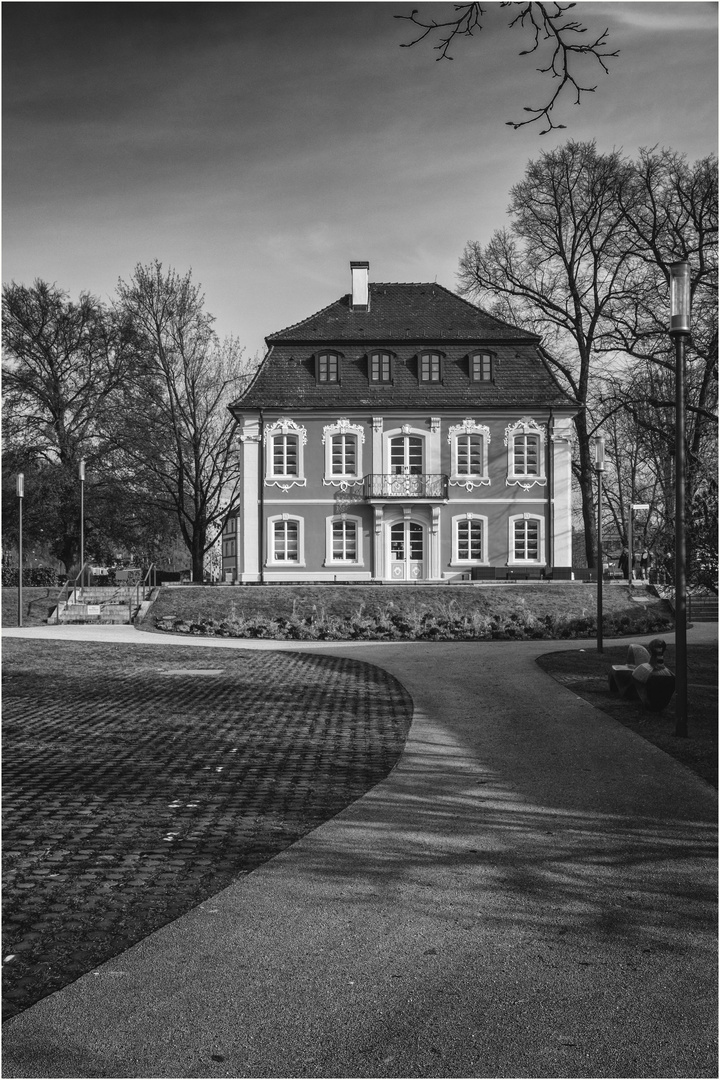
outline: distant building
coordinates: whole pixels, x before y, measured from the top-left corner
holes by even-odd
[[[242,498],[237,515],[227,520],[223,536],[223,577],[237,582],[328,581],[434,582],[540,574],[572,566],[571,493],[571,437],[576,406],[547,371],[538,352],[539,338],[493,317],[437,284],[370,284],[368,262],[352,262],[351,292],[302,322],[267,337],[268,352],[247,391],[230,407],[239,421],[243,475]]]

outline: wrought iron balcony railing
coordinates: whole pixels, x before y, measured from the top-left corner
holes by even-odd
[[[364,477],[364,488],[365,498],[419,498],[440,499],[444,500],[448,498],[448,476],[444,474],[370,474]]]

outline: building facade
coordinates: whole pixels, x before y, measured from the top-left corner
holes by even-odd
[[[368,262],[351,264],[351,292],[308,319],[266,338],[268,351],[250,387],[231,407],[239,422],[243,477],[242,501],[237,513],[227,520],[223,537],[223,577],[234,582],[330,581],[431,582],[569,573],[572,559],[571,512],[571,442],[576,406],[542,365],[536,336],[500,321],[436,284],[370,284]]]

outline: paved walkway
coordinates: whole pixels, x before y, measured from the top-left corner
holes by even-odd
[[[150,649],[138,643],[119,649],[107,642],[5,642],[3,657],[3,1021],[106,962],[265,862],[344,809],[389,774],[402,753],[412,718],[412,701],[398,681],[376,666],[341,657],[225,649],[208,653],[189,647]]]
[[[414,718],[405,753],[396,769],[372,791],[283,853],[112,961],[6,1023],[4,1030],[5,1077],[394,1077],[716,1077],[715,920],[716,793],[683,767],[546,676],[533,659],[551,648],[576,648],[582,643],[312,644],[197,640],[198,647],[277,649],[351,657],[379,665],[398,678],[414,698]],[[169,639],[125,629],[66,627],[62,637],[136,641],[167,648]],[[717,624],[699,624],[688,633],[691,641],[717,638]]]

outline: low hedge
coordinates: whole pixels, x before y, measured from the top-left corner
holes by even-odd
[[[159,631],[213,637],[308,641],[376,640],[383,641],[552,640],[594,637],[598,631],[596,617],[592,615],[569,616],[565,615],[536,617],[530,610],[520,609],[504,617],[482,613],[443,615],[415,609],[400,613],[387,610],[371,616],[360,611],[350,617],[317,613],[278,618],[234,616],[220,620],[204,618],[189,622],[169,615],[154,620]],[[663,610],[650,612],[640,609],[630,615],[615,616],[607,615],[603,618],[603,633],[611,637],[667,632],[674,625],[671,614]]]

